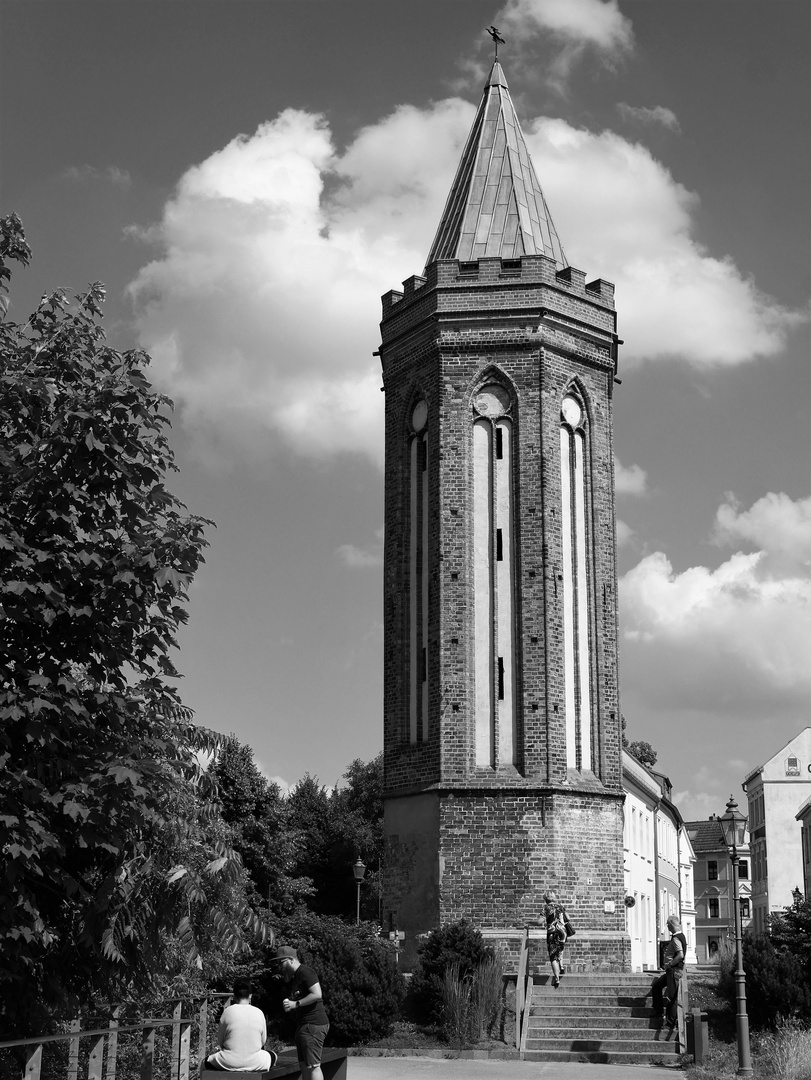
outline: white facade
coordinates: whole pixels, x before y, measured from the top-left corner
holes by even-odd
[[[668,940],[667,920],[672,914],[680,919],[688,944],[687,963],[695,963],[695,914],[692,865],[694,856],[679,813],[670,800],[670,784],[667,778],[648,769],[627,752],[623,750],[623,784],[626,795],[624,811],[624,876],[626,895],[626,927],[631,941],[631,965],[633,970],[656,970],[659,965],[659,942]]]
[[[749,826],[751,839],[753,925],[755,932],[762,933],[766,930],[770,913],[792,906],[794,888],[803,888],[803,862],[802,827],[798,814],[811,793],[811,727],[807,727],[764,764],[751,772],[742,784],[748,799]]]

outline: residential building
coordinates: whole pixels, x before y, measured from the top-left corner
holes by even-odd
[[[802,807],[811,796],[811,727],[807,727],[764,764],[751,771],[742,784],[748,799],[749,826],[752,840],[752,898],[754,931],[761,933],[767,929],[769,915],[793,904],[793,891],[803,885],[803,826],[799,815]]]
[[[720,952],[734,942],[735,931],[733,897],[733,877],[731,857],[725,842],[719,817],[714,815],[707,821],[687,821],[684,826],[695,853],[694,876],[696,952],[699,963],[717,958]],[[746,843],[739,851],[739,886],[742,926],[745,930],[751,922],[750,848],[748,834]]]
[[[800,808],[796,816],[801,826],[801,841],[803,881],[802,892],[807,898],[811,893],[811,797],[809,797]]]
[[[623,785],[626,793],[623,838],[626,899],[626,926],[630,941],[632,970],[656,969],[660,964],[660,952],[669,937],[666,920],[672,915],[679,917],[688,944],[687,963],[695,963],[695,914],[692,865],[695,857],[679,811],[672,802],[672,786],[665,775],[643,765],[627,751],[623,751]]]

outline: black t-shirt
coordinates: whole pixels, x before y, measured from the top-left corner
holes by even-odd
[[[294,973],[288,987],[288,998],[296,1001],[308,995],[312,986],[319,982],[319,978],[313,969],[307,965],[301,964]],[[322,999],[299,1007],[295,1012],[297,1023],[328,1024],[328,1018]]]

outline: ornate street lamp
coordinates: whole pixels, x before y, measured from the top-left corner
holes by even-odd
[[[730,851],[733,873],[733,894],[736,952],[737,1026],[738,1058],[739,1064],[737,1076],[753,1076],[750,1057],[749,1026],[746,1004],[745,974],[743,969],[742,952],[742,928],[739,889],[739,861],[738,848],[744,846],[748,818],[738,810],[737,804],[731,794],[725,812],[719,819],[723,831],[724,841]]]
[[[366,866],[362,861],[360,857],[358,857],[352,868],[357,887],[356,925],[360,923],[360,895],[361,887],[366,871]]]

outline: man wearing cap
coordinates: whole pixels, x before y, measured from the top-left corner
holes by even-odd
[[[323,1003],[322,992],[317,974],[312,968],[300,962],[295,949],[285,946],[278,948],[272,962],[280,963],[282,973],[288,983],[288,994],[282,1004],[286,1013],[295,1012],[296,1020],[295,1044],[302,1076],[310,1080],[323,1080],[321,1065],[321,1053],[329,1027],[329,1020]]]

